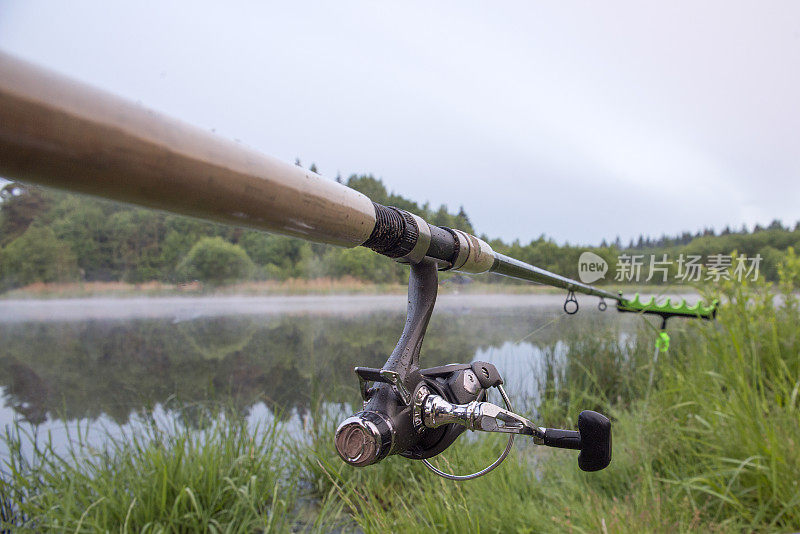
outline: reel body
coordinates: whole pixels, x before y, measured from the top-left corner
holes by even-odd
[[[433,259],[426,258],[411,266],[407,320],[399,342],[382,369],[356,367],[364,409],[345,420],[338,426],[335,436],[336,450],[346,463],[361,468],[377,462],[391,454],[422,461],[437,474],[455,480],[466,480],[488,473],[503,461],[511,448],[514,436],[519,434],[532,437],[535,443],[546,446],[581,450],[578,461],[580,469],[592,472],[605,468],[611,460],[611,429],[609,419],[597,412],[585,411],[579,415],[578,431],[544,428],[513,412],[499,372],[491,363],[479,361],[468,364],[452,364],[424,369],[419,367],[419,354],[438,291],[437,264]],[[509,434],[509,442],[501,456],[485,469],[470,475],[453,475],[441,472],[426,461],[446,450],[466,429]],[[506,408],[486,402],[487,392],[492,387],[497,388],[504,400]]]

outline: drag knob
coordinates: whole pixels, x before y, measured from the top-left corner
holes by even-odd
[[[372,464],[386,457],[392,448],[394,435],[390,424],[386,418],[375,412],[364,411],[347,418],[338,427],[335,434],[335,447],[341,458],[350,465],[360,467]]]

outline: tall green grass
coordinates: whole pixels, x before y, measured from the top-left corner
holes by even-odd
[[[611,415],[614,427],[614,457],[608,469],[586,474],[577,469],[575,452],[519,446],[502,467],[476,481],[457,483],[437,478],[419,463],[393,456],[374,466],[355,470],[339,460],[332,448],[333,421],[316,418],[311,443],[287,443],[273,426],[255,433],[236,418],[221,418],[197,429],[148,425],[141,432],[110,438],[104,450],[94,450],[78,437],[66,453],[59,453],[48,440],[39,444],[28,458],[20,451],[25,438],[19,427],[8,432],[4,440],[11,451],[0,476],[0,513],[7,528],[85,532],[184,532],[207,531],[232,532],[315,530],[478,532],[680,532],[700,531],[787,532],[800,530],[800,311],[791,281],[800,281],[800,262],[788,262],[780,286],[729,284],[714,289],[726,297],[717,322],[672,321],[672,350],[653,367],[654,330],[645,326],[637,337],[626,338],[617,332],[586,333],[568,343],[566,364],[559,366],[556,348],[546,352],[553,365],[540,379],[542,402],[530,416],[548,426],[573,425],[580,409],[593,408]],[[461,472],[481,467],[502,450],[502,440],[493,435],[463,438],[438,460],[440,467]]]
[[[660,473],[662,480],[687,499],[693,508],[702,508],[712,521],[739,523],[749,530],[791,530],[800,527],[800,334],[800,316],[797,297],[785,286],[778,296],[767,286],[750,287],[730,284],[723,288],[730,304],[721,309],[719,327],[703,329],[698,342],[684,348],[681,355],[665,368],[657,395],[658,423],[681,438],[663,455],[665,467]]]
[[[275,427],[253,429],[237,419],[220,418],[206,423],[201,430],[185,427],[174,421],[166,425],[151,421],[141,428],[121,436],[109,434],[103,450],[96,450],[85,441],[86,433],[78,431],[66,452],[58,450],[49,437],[39,440],[37,436],[26,435],[20,426],[7,431],[4,440],[11,453],[3,466],[0,490],[4,503],[4,527],[15,531],[114,532],[243,532],[283,530],[288,526],[286,512],[295,505],[296,492],[286,481],[291,468],[283,460]],[[22,442],[33,443],[33,450],[25,453]]]
[[[580,409],[593,408],[609,413],[614,422],[614,457],[609,468],[596,474],[579,472],[574,455],[566,451],[518,450],[504,466],[481,480],[459,484],[438,479],[417,464],[396,457],[361,471],[344,467],[330,451],[330,435],[321,436],[306,458],[307,475],[315,480],[320,498],[338,500],[365,532],[429,530],[450,532],[652,532],[733,531],[794,532],[800,528],[800,310],[789,279],[798,274],[789,272],[780,287],[728,283],[714,289],[726,298],[716,323],[674,321],[672,351],[659,362],[653,385],[649,384],[654,333],[646,328],[630,346],[621,346],[618,335],[580,339],[570,346],[567,368],[561,370],[561,388],[553,377],[545,379],[546,396],[539,411],[547,425],[572,422]],[[464,469],[491,459],[498,449],[482,441],[447,454],[454,466]]]

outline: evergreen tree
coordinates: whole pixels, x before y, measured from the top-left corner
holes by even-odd
[[[35,220],[47,212],[53,204],[46,192],[40,188],[12,182],[0,188],[0,247],[10,242],[24,233],[32,223]]]

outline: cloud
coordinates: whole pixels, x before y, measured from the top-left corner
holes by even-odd
[[[369,171],[383,177],[392,190],[412,198],[466,208],[477,228],[490,235],[527,240],[545,232],[561,241],[592,243],[607,238],[679,232],[703,227],[797,219],[796,199],[800,197],[800,154],[794,146],[800,129],[800,36],[796,24],[800,3],[778,1],[768,6],[731,2],[649,4],[633,3],[574,4],[508,3],[501,7],[457,2],[387,4],[298,2],[278,5],[250,4],[240,10],[212,3],[120,4],[95,1],[48,5],[48,18],[37,3],[6,1],[0,23],[0,48],[54,68],[289,161],[315,162],[326,176]]]

